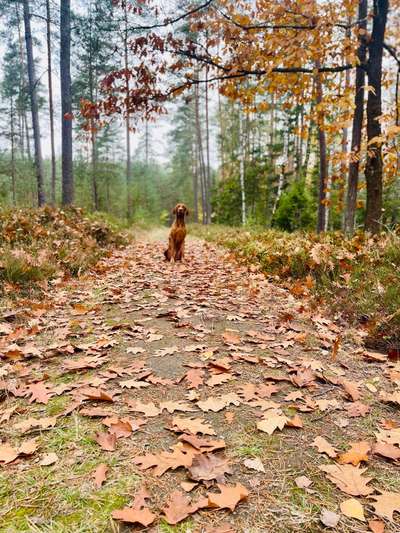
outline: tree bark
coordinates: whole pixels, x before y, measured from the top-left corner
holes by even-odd
[[[211,184],[210,153],[210,144],[209,139],[210,135],[209,126],[209,105],[208,86],[208,82],[205,85],[205,102],[206,140],[206,167],[207,189],[206,207],[207,213],[207,224],[211,224],[211,202],[210,198]],[[208,81],[208,67],[206,67],[206,72],[205,77]]]
[[[72,148],[72,98],[71,85],[70,62],[71,32],[71,19],[70,0],[61,0],[60,9],[60,68],[61,90],[61,95],[62,149],[62,205],[72,205],[74,201],[73,155]]]
[[[17,204],[16,199],[16,176],[15,153],[15,140],[14,121],[15,117],[14,110],[15,112],[13,98],[12,96],[10,99],[10,124],[11,158],[11,168],[12,190],[12,201],[14,208]]]
[[[23,6],[24,10],[25,42],[26,42],[29,88],[31,106],[32,122],[34,138],[35,156],[35,165],[37,188],[37,201],[39,207],[45,204],[45,198],[42,157],[39,118],[37,94],[37,84],[38,80],[36,79],[33,52],[30,18],[30,11],[29,0],[24,0]]]
[[[359,155],[361,146],[364,111],[364,100],[365,72],[364,68],[358,67],[356,71],[354,103],[354,112],[352,126],[351,152],[352,158],[349,165],[348,180],[344,226],[345,234],[352,235],[354,231],[359,175]],[[360,0],[358,10],[358,19],[361,20],[360,29],[364,32],[367,27],[368,0]],[[359,44],[357,53],[360,64],[364,66],[366,59],[366,50],[365,35],[361,34],[359,40]]]
[[[368,92],[367,107],[367,128],[368,152],[365,173],[367,188],[367,198],[365,224],[365,230],[375,234],[380,231],[382,213],[383,179],[383,167],[381,143],[372,140],[381,135],[381,127],[379,119],[382,113],[382,99],[381,95],[382,83],[382,64],[384,37],[389,6],[389,0],[374,0],[374,13],[371,39],[368,45],[369,55],[367,67],[368,83],[373,89]]]
[[[128,49],[128,10],[127,3],[125,3],[124,13],[125,17],[125,25],[123,41],[124,49],[125,84],[126,100],[125,134],[126,136],[126,176],[127,198],[127,217],[128,221],[132,220],[133,214],[132,184],[132,171],[131,154],[130,121],[129,98],[129,72]]]
[[[326,137],[324,129],[324,115],[323,111],[319,110],[317,116],[318,144],[319,142],[319,177],[318,200],[317,225],[317,233],[324,232],[326,229],[326,207],[327,199],[326,195],[328,179],[327,150],[326,147]],[[318,106],[322,103],[323,96],[321,78],[321,74],[317,73],[315,78],[316,96],[316,102]],[[316,69],[321,68],[318,60],[316,63]]]
[[[239,130],[238,135],[239,147],[238,145],[239,153],[239,177],[240,181],[241,201],[241,220],[243,227],[246,223],[246,203],[245,180],[245,170],[244,166],[245,160],[244,146],[243,131],[243,126],[242,111],[239,105]]]
[[[53,100],[52,77],[52,67],[51,44],[51,23],[50,4],[49,0],[46,0],[46,29],[47,51],[48,79],[49,112],[50,128],[51,159],[51,204],[55,207],[56,199],[56,163],[55,150],[54,127],[54,109]]]

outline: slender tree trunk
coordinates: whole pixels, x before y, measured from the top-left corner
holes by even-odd
[[[15,118],[14,111],[14,106],[13,97],[11,97],[10,102],[10,134],[11,140],[10,138],[11,144],[11,168],[12,190],[12,201],[14,208],[16,205],[16,176],[15,153],[15,139],[14,122]]]
[[[368,83],[373,89],[368,92],[367,109],[367,128],[368,152],[365,173],[367,188],[367,201],[366,208],[365,229],[373,233],[378,233],[381,227],[383,187],[383,165],[381,144],[372,140],[381,135],[381,127],[379,119],[382,113],[382,100],[381,96],[382,82],[382,62],[384,38],[389,4],[389,0],[374,0],[374,14],[372,32],[371,38],[368,45],[369,51],[369,57],[367,67],[368,79]]]
[[[354,111],[352,127],[351,154],[351,160],[349,166],[344,227],[345,233],[352,235],[354,231],[357,200],[359,173],[359,155],[361,146],[364,109],[364,100],[365,72],[364,68],[357,67],[356,71],[354,103]],[[367,25],[368,0],[360,0],[358,10],[358,19],[361,20],[360,25],[360,31],[365,32]],[[366,48],[365,35],[361,34],[359,38],[359,43],[357,55],[361,65],[365,65],[366,57]]]
[[[207,82],[205,85],[205,110],[206,132],[206,165],[207,187],[207,196],[206,200],[207,206],[207,224],[211,224],[211,202],[210,198],[211,190],[211,180],[210,157],[210,145],[209,116],[209,105],[208,86]],[[206,67],[206,72],[205,76],[207,81],[208,81],[208,67]]]
[[[29,162],[30,161],[32,161],[31,146],[29,130],[28,117],[26,111],[24,111],[23,115],[23,119],[25,128],[26,142],[27,154]]]
[[[192,168],[193,190],[193,200],[194,204],[193,209],[193,219],[195,223],[199,223],[198,208],[198,160],[196,146],[196,142],[197,141],[193,140],[192,145]]]
[[[25,36],[27,56],[28,73],[32,120],[34,138],[35,154],[35,164],[37,188],[37,199],[39,207],[45,204],[45,198],[41,144],[40,131],[39,116],[37,96],[37,80],[35,74],[35,67],[33,55],[32,38],[31,32],[30,15],[29,0],[24,0],[24,16]]]
[[[246,223],[246,203],[245,180],[245,166],[244,168],[245,160],[244,144],[243,133],[243,123],[242,112],[239,106],[239,130],[238,135],[239,147],[238,145],[239,153],[239,177],[240,181],[241,201],[241,220],[243,227]]]
[[[60,66],[61,94],[62,150],[62,205],[72,205],[74,201],[73,155],[72,146],[72,100],[71,85],[70,62],[71,30],[71,21],[70,0],[61,0],[60,9]]]
[[[52,66],[51,43],[51,24],[50,1],[46,0],[46,26],[47,48],[48,81],[49,110],[50,128],[51,161],[51,204],[55,207],[56,199],[56,164],[55,149],[54,126],[54,109],[53,100],[52,77]]]
[[[317,233],[324,232],[326,229],[326,208],[327,200],[326,196],[328,180],[327,147],[326,149],[326,137],[324,129],[324,115],[323,111],[318,111],[317,123],[319,150],[319,177],[318,200],[317,225]],[[322,102],[323,96],[321,78],[321,74],[317,72],[315,80],[316,86],[316,102],[319,107]],[[316,68],[320,68],[320,64],[318,60],[316,63]]]
[[[131,138],[130,131],[131,127],[130,123],[129,82],[129,72],[128,49],[128,18],[127,3],[125,3],[125,24],[123,41],[124,49],[125,86],[126,98],[126,111],[125,124],[126,146],[126,176],[127,198],[127,217],[129,221],[132,220],[133,214],[132,184],[132,173],[131,150]]]
[[[199,87],[197,84],[195,87],[195,120],[197,143],[197,148],[199,159],[199,173],[201,190],[202,204],[202,223],[207,225],[207,176],[205,166],[203,146],[202,137],[200,117],[199,100]]]
[[[24,116],[25,112],[23,100],[23,97],[25,89],[25,68],[24,49],[21,28],[20,14],[18,2],[15,5],[16,10],[17,26],[18,32],[19,66],[19,96],[18,109],[19,113],[20,145],[21,157],[25,160],[25,123]]]
[[[146,167],[148,167],[149,163],[149,140],[150,142],[149,135],[149,124],[147,118],[145,121],[145,159]]]

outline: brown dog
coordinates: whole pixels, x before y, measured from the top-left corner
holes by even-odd
[[[184,203],[178,203],[173,210],[173,214],[175,215],[175,220],[170,231],[168,249],[163,252],[167,261],[175,260],[173,261],[180,261],[183,259],[184,249],[184,242],[186,235],[185,216],[189,216],[189,212]]]

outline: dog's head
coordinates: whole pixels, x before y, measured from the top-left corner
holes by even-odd
[[[189,211],[186,206],[186,205],[182,203],[178,203],[173,210],[173,214],[175,215],[179,218],[184,218],[184,217],[189,215]]]

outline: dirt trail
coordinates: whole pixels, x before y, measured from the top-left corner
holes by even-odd
[[[386,419],[396,428],[399,419],[396,407],[379,399],[378,392],[391,390],[390,364],[367,360],[353,346],[343,341],[335,360],[331,350],[344,333],[327,318],[310,310],[287,291],[268,282],[263,276],[235,263],[225,252],[194,238],[188,240],[184,264],[167,264],[161,260],[167,232],[158,229],[140,236],[138,242],[100,262],[95,271],[81,280],[56,285],[42,302],[25,302],[23,307],[3,320],[2,348],[17,344],[23,356],[7,356],[0,368],[3,384],[1,432],[3,443],[17,451],[17,458],[4,465],[0,474],[0,531],[86,532],[125,531],[132,527],[110,517],[113,511],[130,504],[140,487],[146,486],[151,498],[145,501],[156,519],[145,531],[236,532],[325,531],[320,519],[325,509],[340,514],[339,504],[352,496],[335,485],[319,467],[338,464],[312,446],[315,437],[325,437],[336,449],[335,455],[349,449],[349,442],[367,441],[371,446]],[[189,479],[197,484],[189,495],[192,501],[218,493],[216,482],[232,487],[239,483],[248,491],[247,500],[240,501],[233,512],[204,505],[178,526],[168,525],[163,514],[172,492]],[[367,476],[373,478],[368,488],[400,492],[398,464],[369,452]],[[197,438],[225,441],[215,452],[177,440],[197,431]],[[333,532],[368,531],[367,523],[341,515]],[[94,485],[94,471],[102,463],[108,465],[106,479],[100,488]],[[201,475],[194,474],[188,455],[199,461],[199,455],[208,455]],[[367,519],[374,519],[374,499],[359,497]],[[20,445],[36,437],[34,453],[18,452]],[[399,531],[400,525],[385,518],[386,531]],[[298,487],[299,476],[306,476],[313,483],[307,488]],[[39,464],[51,454],[57,454],[52,465]]]

